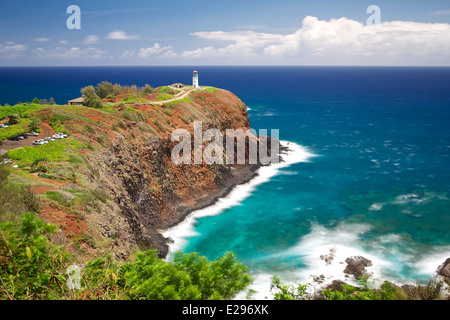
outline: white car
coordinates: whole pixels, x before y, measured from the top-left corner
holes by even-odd
[[[63,137],[59,135],[54,135],[53,138],[56,139],[63,139]]]
[[[67,138],[68,137],[67,134],[62,133],[58,133],[56,134],[62,138]]]
[[[42,140],[37,140],[32,143],[35,145],[43,145],[45,142]]]

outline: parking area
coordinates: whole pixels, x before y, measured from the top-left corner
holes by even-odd
[[[44,123],[43,122],[40,126],[41,132],[38,136],[28,136],[28,139],[21,140],[19,141],[9,141],[11,140],[2,141],[3,144],[0,147],[0,149],[6,150],[6,151],[14,149],[16,149],[28,146],[33,146],[33,142],[39,140],[43,139],[47,137],[51,137],[56,134],[54,130],[48,125]]]

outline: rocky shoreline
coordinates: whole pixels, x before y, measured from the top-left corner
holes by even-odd
[[[394,288],[402,291],[409,299],[418,300],[425,300],[433,295],[438,296],[445,300],[450,300],[450,258],[447,258],[446,261],[437,267],[434,277],[432,277],[428,283],[417,283],[416,285],[406,284],[393,284]],[[349,279],[344,281],[340,280],[334,280],[330,283],[325,283],[325,275],[312,276],[314,283],[320,286],[320,292],[313,296],[313,300],[323,300],[326,298],[322,295],[323,290],[329,289],[337,291],[344,291],[343,285],[348,285],[349,280],[356,281],[366,277],[369,279],[372,274],[365,268],[373,266],[373,262],[370,260],[362,256],[350,256],[345,261],[346,265],[343,271]],[[330,254],[319,256],[328,266],[334,258],[333,252],[330,250]]]
[[[240,166],[235,166],[231,167],[231,175],[219,184],[216,190],[207,194],[203,199],[197,201],[197,202],[194,206],[190,207],[183,206],[178,208],[178,213],[177,218],[167,225],[164,229],[166,230],[175,227],[184,221],[190,215],[197,211],[214,205],[222,198],[227,196],[236,188],[251,181],[259,175],[259,169],[264,166],[260,164],[252,165],[247,164]],[[166,243],[161,257],[166,258],[169,252],[169,245],[174,242],[170,237],[166,239]],[[279,148],[280,152],[280,162],[284,162],[283,155],[289,152],[289,148],[280,144]]]

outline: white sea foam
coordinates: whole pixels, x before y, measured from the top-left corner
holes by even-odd
[[[312,225],[310,233],[302,237],[296,245],[279,253],[264,257],[263,259],[269,261],[290,261],[294,262],[300,260],[305,266],[300,269],[296,269],[292,270],[291,267],[278,275],[283,282],[291,284],[307,284],[309,294],[317,292],[325,285],[331,283],[332,280],[344,280],[348,283],[352,284],[356,284],[355,280],[344,273],[344,269],[347,267],[346,259],[353,256],[362,256],[372,261],[372,266],[366,267],[367,272],[372,275],[372,280],[375,285],[379,285],[381,281],[381,267],[391,266],[389,262],[363,249],[359,244],[359,237],[371,229],[369,225],[363,224],[347,224],[343,223],[335,228],[329,229],[317,224]],[[273,274],[265,273],[257,273],[254,277],[254,281],[248,288],[257,291],[252,298],[260,300],[273,298],[270,288],[271,281]],[[244,292],[236,297],[240,299],[246,298]],[[319,283],[314,280],[322,277],[323,283]]]
[[[450,246],[442,246],[433,248],[432,252],[424,256],[419,260],[412,265],[417,271],[419,273],[426,275],[431,275],[435,273],[440,265],[446,261],[446,259],[450,257]]]
[[[392,234],[375,239],[369,248],[362,246],[361,236],[371,230],[371,226],[367,224],[355,223],[341,223],[337,227],[329,229],[318,224],[313,224],[310,233],[302,237],[296,245],[284,251],[262,258],[265,261],[280,261],[280,265],[289,261],[294,262],[300,260],[304,266],[293,270],[288,266],[286,271],[277,274],[283,282],[293,284],[307,284],[309,294],[319,291],[334,280],[342,280],[350,284],[357,285],[355,278],[344,273],[347,264],[345,260],[350,257],[361,256],[370,260],[373,264],[365,268],[370,277],[370,285],[377,287],[387,280],[397,284],[406,283],[414,283],[405,279],[400,283],[398,278],[390,276],[390,274],[400,274],[402,266],[412,259],[414,253],[401,253],[398,248],[392,248],[392,243],[398,242],[400,236]],[[258,291],[253,295],[253,299],[272,299],[273,295],[270,291],[271,279],[274,273],[256,273],[254,277],[254,281],[248,288]],[[418,262],[416,266],[429,275],[436,271],[437,266],[444,261],[444,248],[432,256]],[[245,293],[240,293],[237,298],[245,298]],[[396,257],[396,261],[392,261],[391,257]],[[323,282],[316,282],[320,278]]]
[[[163,235],[172,239],[173,241],[169,246],[169,254],[166,259],[171,258],[173,252],[182,249],[185,245],[188,238],[196,235],[195,226],[196,220],[203,217],[217,215],[234,206],[240,205],[243,200],[250,196],[257,186],[270,180],[273,176],[277,175],[280,169],[288,167],[293,164],[301,162],[308,162],[310,158],[316,156],[307,149],[307,148],[292,142],[284,141],[280,141],[281,145],[288,148],[287,153],[282,153],[282,162],[262,167],[258,170],[258,175],[253,179],[247,183],[240,185],[235,188],[225,197],[220,199],[213,205],[193,212],[181,223],[173,227],[162,232]]]

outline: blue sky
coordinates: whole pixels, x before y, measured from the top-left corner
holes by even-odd
[[[21,1],[1,1],[0,6],[0,66],[37,65],[238,65],[450,65],[450,4],[449,0],[407,1],[315,0],[247,1],[243,0],[211,1],[146,1],[142,0],[134,1],[25,0]],[[65,12],[69,5],[78,5],[81,10],[81,30],[69,30],[65,24],[70,15]],[[381,13],[381,24],[377,26],[366,26],[369,15],[366,11],[370,5],[378,5]]]

